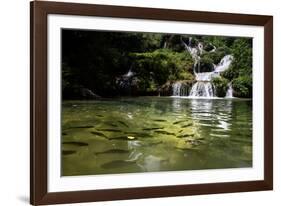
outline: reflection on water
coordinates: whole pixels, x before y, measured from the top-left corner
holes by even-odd
[[[137,98],[126,98],[98,101],[63,101],[62,126],[62,175],[83,175],[140,172],[185,170],[252,167],[252,104],[251,100],[227,99],[188,99],[161,97],[141,97]]]

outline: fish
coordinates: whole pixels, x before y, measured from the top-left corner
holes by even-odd
[[[168,135],[175,135],[175,133],[173,133],[165,131],[160,131],[162,130],[158,131],[159,130],[153,132],[155,132],[156,133]]]
[[[178,124],[184,122],[186,122],[186,120],[181,120],[173,122],[173,124]]]
[[[137,137],[129,136],[117,136],[119,137],[108,138],[111,140],[135,140],[136,138]]]
[[[67,133],[66,132],[62,132],[62,135],[67,135]]]
[[[181,134],[183,135],[179,135],[176,137],[182,138],[183,137],[187,137],[194,136],[194,134]]]
[[[104,116],[100,114],[96,114],[97,117],[104,117]]]
[[[152,137],[150,134],[141,132],[125,132],[125,134],[127,134],[131,136],[132,135],[134,135],[138,137],[143,137],[144,138],[148,137]]]
[[[83,128],[81,129],[86,128],[93,128],[95,126],[87,125],[85,126],[75,126],[69,127],[70,129],[77,128]]]
[[[109,162],[101,165],[101,167],[105,169],[109,169],[123,167],[131,165],[134,165],[135,163],[135,161],[118,160],[117,160],[116,160]]]
[[[164,127],[153,127],[151,128],[144,128],[141,130],[148,131],[153,130],[164,129]]]
[[[90,144],[83,142],[69,141],[71,142],[63,142],[63,144],[68,144],[78,146],[87,146]]]
[[[105,134],[101,133],[103,132],[91,131],[92,134],[99,136],[104,137],[108,139],[108,138]]]
[[[118,121],[119,123],[126,127],[129,127],[126,123],[122,121]]]
[[[108,128],[110,129],[96,129],[100,131],[113,132],[123,132],[121,130],[117,129],[112,129]]]
[[[153,121],[162,122],[167,122],[167,120],[161,119],[152,119]]]
[[[64,155],[70,155],[76,153],[76,151],[72,150],[63,150],[62,153]]]
[[[104,151],[100,152],[96,152],[95,154],[97,155],[102,154],[125,154],[131,152],[129,150],[119,149],[111,149],[109,150]]]
[[[191,126],[192,124],[193,123],[189,123],[187,124],[186,124],[182,126],[181,127],[181,128],[185,128]]]
[[[117,125],[111,122],[105,122],[105,124],[106,124],[113,127],[119,127]]]

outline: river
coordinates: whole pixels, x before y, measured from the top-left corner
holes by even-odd
[[[233,168],[252,167],[252,101],[238,98],[228,99],[198,99],[163,97],[126,97],[120,98],[90,101],[63,101],[62,108],[62,176],[109,174],[140,172],[173,171],[188,170]]]

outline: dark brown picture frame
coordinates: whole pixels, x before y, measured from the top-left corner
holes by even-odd
[[[30,95],[30,110],[31,126],[30,131],[31,135],[30,158],[31,163],[30,172],[30,203],[35,205],[97,201],[162,197],[218,193],[273,190],[273,80],[273,17],[269,16],[238,14],[206,12],[160,9],[129,7],[111,6],[84,4],[35,1],[31,2],[30,9],[31,18],[30,27],[31,56],[30,57],[31,68]],[[230,182],[222,183],[199,184],[148,187],[136,188],[112,189],[84,191],[49,193],[47,188],[47,111],[47,14],[79,15],[86,16],[96,16],[126,18],[147,19],[196,22],[260,26],[264,27],[264,136],[264,180],[258,181]]]

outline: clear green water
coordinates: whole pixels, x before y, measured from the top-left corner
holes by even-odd
[[[124,98],[96,101],[64,101],[62,113],[62,175],[85,175],[142,172],[188,170],[252,167],[252,101],[237,99],[186,99],[166,97],[138,97],[136,98]]]

